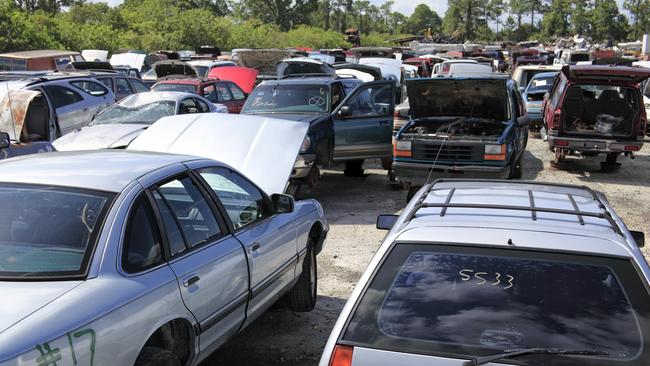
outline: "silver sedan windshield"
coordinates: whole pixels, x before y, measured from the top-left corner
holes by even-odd
[[[163,117],[170,116],[175,114],[175,103],[172,101],[161,101],[129,108],[116,104],[108,108],[102,112],[94,119],[93,124],[115,123],[132,124],[151,124]]]

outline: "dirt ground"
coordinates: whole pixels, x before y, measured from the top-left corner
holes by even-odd
[[[398,213],[405,205],[406,192],[391,189],[384,171],[379,169],[379,162],[369,162],[366,166],[366,176],[357,178],[344,177],[341,170],[326,170],[319,185],[310,191],[303,191],[302,196],[316,198],[322,203],[331,228],[325,247],[318,258],[318,290],[319,296],[316,309],[309,313],[294,313],[284,308],[272,309],[209,358],[202,366],[223,365],[285,365],[306,366],[317,365],[322,349],[339,314],[348,297],[387,232],[375,229],[376,216],[381,213]],[[600,157],[586,158],[569,157],[560,170],[551,166],[552,154],[537,135],[531,134],[524,160],[524,179],[531,180],[587,185],[606,194],[610,202],[631,230],[642,230],[650,240],[650,141],[646,140],[645,148],[632,159],[620,156],[621,168],[611,173],[600,172]],[[644,251],[649,259],[649,252]]]

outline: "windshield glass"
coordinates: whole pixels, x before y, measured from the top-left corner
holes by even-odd
[[[646,80],[642,85],[642,87],[644,91],[643,93],[645,97],[650,98],[650,80]]]
[[[118,123],[123,124],[152,124],[161,118],[175,114],[175,103],[172,101],[161,101],[129,108],[123,106],[119,104],[115,104],[109,107],[96,116],[92,123],[93,124]]]
[[[533,78],[526,89],[526,93],[532,93],[545,92],[549,90],[553,83],[555,76],[551,76],[549,77],[545,77]]]
[[[538,347],[554,347],[570,349],[586,349],[607,352],[609,359],[595,358],[581,360],[580,365],[610,365],[613,357],[623,365],[649,365],[648,346],[650,298],[633,265],[627,260],[575,255],[470,247],[398,244],[371,283],[344,333],[343,340],[360,346],[408,350],[415,353],[482,356],[500,353],[505,350]],[[570,363],[563,363],[562,357],[552,357],[551,365],[575,365],[575,359]],[[521,356],[516,360],[540,357],[551,356]]]
[[[259,86],[254,90],[243,108],[242,113],[321,113],[329,111],[329,86],[323,85],[283,84],[285,85],[270,84]]]
[[[197,86],[195,85],[184,84],[166,83],[158,83],[152,87],[152,91],[168,91],[185,92],[190,93],[197,94]]]
[[[85,274],[87,264],[112,196],[104,193],[67,189],[57,187],[0,185],[0,199],[3,203],[0,208],[0,278],[28,279],[33,278],[52,278],[78,276]]]

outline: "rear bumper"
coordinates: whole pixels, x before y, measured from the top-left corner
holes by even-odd
[[[501,166],[475,165],[445,165],[437,164],[432,170],[432,164],[407,162],[403,161],[393,161],[393,170],[400,181],[409,182],[420,185],[425,184],[429,175],[436,178],[459,178],[460,174],[475,178],[481,178],[504,179],[509,178],[510,168],[509,164]]]
[[[623,140],[590,139],[582,138],[567,138],[554,135],[548,135],[548,141],[550,148],[559,148],[568,150],[579,151],[603,153],[633,151],[637,151],[641,149],[643,145],[643,141],[631,140],[627,141]],[[628,147],[634,147],[637,149],[631,149]]]
[[[543,122],[542,114],[540,108],[530,108],[527,110],[527,114],[530,122],[530,128],[533,129],[538,129],[542,126]]]

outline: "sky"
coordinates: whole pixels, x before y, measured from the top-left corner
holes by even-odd
[[[406,15],[410,15],[418,4],[423,3],[428,5],[433,10],[437,12],[440,17],[443,17],[447,7],[447,0],[423,0],[419,1],[415,0],[394,0],[394,5],[393,9]],[[94,2],[106,2],[112,6],[120,4],[123,0],[90,0]],[[624,0],[616,0],[617,3],[621,12],[625,12],[622,6]],[[385,2],[382,0],[369,0],[373,3],[379,5]]]

